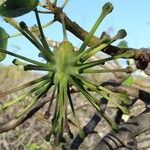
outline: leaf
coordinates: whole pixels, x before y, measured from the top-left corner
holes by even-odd
[[[4,29],[0,27],[0,49],[5,50],[6,50],[7,46],[8,39],[9,35],[7,33]],[[0,52],[0,62],[4,60],[6,57],[6,53],[4,53]]]
[[[130,75],[127,79],[122,82],[122,85],[129,86],[131,86],[133,83],[133,77],[131,76]]]
[[[16,17],[21,16],[35,9],[39,3],[39,0],[7,0],[7,1],[3,3],[0,7],[0,14],[5,17]]]

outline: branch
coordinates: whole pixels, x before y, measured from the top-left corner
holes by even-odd
[[[73,141],[70,147],[71,150],[73,149],[74,150],[78,149],[81,144],[88,135],[93,132],[94,129],[101,120],[102,116],[96,111],[93,116],[88,123],[84,126],[82,130],[84,133],[84,137],[82,137],[78,134]],[[103,112],[104,111],[105,111],[107,104],[107,100],[103,98],[101,98],[100,102],[100,106]]]
[[[115,46],[109,45],[108,47],[102,50],[103,52],[112,56],[122,53],[126,52],[126,51],[130,50],[134,51],[134,54],[133,59],[137,60],[136,61],[136,66],[137,68],[142,70],[146,69],[150,61],[150,49],[143,48],[139,49],[129,48],[120,48]],[[69,31],[77,37],[83,41],[84,41],[88,33],[87,31],[86,31],[75,22],[74,22],[65,14],[61,8],[56,6],[51,3],[47,4],[49,5],[42,6],[44,7],[49,10],[50,10],[51,13],[54,14],[54,19],[59,22],[61,23],[61,15],[65,16],[64,17],[65,25],[67,30]],[[90,41],[89,43],[89,47],[90,46],[94,45],[99,42],[100,38],[93,36]]]
[[[116,133],[112,132],[108,134],[100,140],[94,149],[95,150],[104,150],[117,149],[123,147],[125,147],[129,149],[134,146],[134,149],[138,149],[136,147],[135,137],[148,130],[150,130],[150,110],[149,108],[137,116],[132,118],[133,119],[129,119],[129,121],[124,123],[119,127],[119,131]]]
[[[108,134],[101,140],[100,141],[94,149],[94,150],[98,150],[102,149],[104,150],[117,149],[121,147],[125,147],[129,149],[137,149],[136,146],[137,146],[136,142],[135,137],[148,130],[150,130],[150,104],[150,93],[147,92],[142,90],[136,89],[138,88],[124,86],[117,84],[115,84],[112,82],[106,84],[111,84],[111,86],[107,86],[107,88],[112,89],[110,90],[115,91],[124,92],[131,96],[136,97],[143,101],[145,104],[147,108],[146,110],[137,116],[132,118],[133,119],[129,119],[129,121],[124,123],[121,126],[120,124],[119,130],[116,134],[112,132]]]
[[[149,101],[150,97],[150,93],[146,91],[139,89],[135,87],[129,86],[124,86],[119,83],[116,83],[116,82],[112,80],[104,83],[103,82],[103,86],[105,85],[107,88],[114,92],[118,92],[127,94],[129,96],[133,96],[131,97],[137,98],[141,100],[145,103],[146,107],[150,107],[150,99]]]
[[[128,107],[132,106],[136,101],[138,97],[139,98],[148,106],[147,104],[150,104],[147,102],[149,102],[148,100],[150,96],[150,93],[146,92],[147,91],[139,90],[138,88],[120,85],[122,84],[118,81],[118,82],[112,80],[104,83],[103,82],[103,86],[107,86],[107,88],[113,90],[111,91],[125,93],[130,96],[135,97],[135,98],[130,106],[128,106]],[[73,141],[71,145],[70,149],[74,149],[72,150],[78,149],[81,144],[88,135],[88,134],[92,133],[92,132],[101,119],[101,116],[96,113],[98,112],[95,112],[95,113],[88,123],[82,128],[84,129],[82,129],[85,135],[84,138],[81,138],[78,134],[76,137]],[[100,105],[104,111],[106,109],[107,101],[104,100],[106,99],[102,99],[100,103],[102,104]],[[132,142],[136,143],[136,140],[135,139],[131,139],[133,140]],[[136,144],[133,145],[136,146]]]
[[[41,102],[40,102],[26,114],[20,117],[21,118],[14,119],[2,124],[0,124],[0,133],[2,133],[10,130],[15,128],[20,125],[25,121],[32,117],[39,109],[43,107],[46,103],[50,101],[50,97],[49,99],[45,100]]]
[[[40,109],[47,103],[53,99],[53,97],[49,97],[49,95],[43,99],[41,100],[43,101],[40,101],[28,112],[22,116],[16,119],[11,120],[5,123],[1,123],[0,126],[0,133],[6,132],[10,130],[14,129],[18,126],[22,124],[24,122],[29,119]],[[78,93],[78,91],[69,91],[72,93]]]

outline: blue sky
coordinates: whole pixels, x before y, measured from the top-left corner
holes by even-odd
[[[149,8],[150,4],[150,0],[144,0],[140,1],[134,0],[108,0],[113,4],[114,8],[113,12],[106,17],[98,29],[95,34],[96,36],[100,36],[102,31],[106,31],[113,35],[117,33],[117,31],[123,28],[128,32],[127,36],[125,39],[128,43],[130,47],[138,48],[145,47],[150,47],[150,10]],[[68,16],[86,30],[89,31],[95,21],[99,15],[101,11],[101,7],[102,7],[104,3],[109,2],[105,0],[70,0],[68,4],[64,10]],[[9,43],[8,50],[27,56],[34,59],[37,59],[38,50],[23,37],[18,37],[16,38],[10,38]],[[62,31],[60,23],[55,23],[49,27],[44,29],[46,36],[57,41],[62,41]],[[36,22],[34,17],[34,13],[30,13],[21,17],[15,18],[18,20],[22,20],[26,22],[30,26],[35,24]],[[8,33],[12,34],[16,32],[16,30],[5,23],[5,22],[1,17],[0,22],[0,26],[4,27]],[[81,41],[73,36],[71,33],[68,33],[69,39],[74,45],[80,47]],[[47,20],[52,19],[52,15],[41,15],[41,19],[44,24]],[[2,64],[10,64],[13,59],[12,57],[8,57]],[[59,4],[63,1],[59,0]],[[21,49],[17,49],[17,45],[19,48]],[[116,44],[118,43],[114,43],[114,45]]]

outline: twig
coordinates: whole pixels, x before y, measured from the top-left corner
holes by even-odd
[[[48,102],[51,100],[49,98],[45,100],[40,102],[26,114],[25,115],[20,117],[21,118],[14,119],[2,124],[0,124],[0,133],[2,133],[10,130],[15,128],[20,125],[24,122],[30,118],[41,108]]]
[[[147,68],[147,67],[150,62],[150,49],[143,48],[139,49],[129,48],[120,48],[115,46],[109,45],[108,47],[102,50],[104,52],[112,56],[125,52],[129,50],[135,51],[134,52],[133,60],[134,58],[136,61],[136,67],[143,70]],[[61,15],[62,15],[66,16],[64,18],[66,29],[76,36],[77,37],[83,41],[84,41],[88,33],[87,31],[86,31],[82,28],[75,22],[74,22],[65,14],[61,8],[56,6],[51,3],[49,3],[49,5],[43,7],[51,11],[54,15],[55,20],[60,22],[61,24]],[[99,42],[99,41],[101,39],[94,36],[90,39],[89,46],[91,46]]]

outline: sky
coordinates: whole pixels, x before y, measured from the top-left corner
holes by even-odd
[[[149,8],[150,4],[150,0],[108,0],[113,4],[114,8],[113,10],[103,21],[96,32],[95,35],[99,37],[103,31],[109,32],[112,36],[116,34],[118,30],[123,29],[127,30],[127,37],[123,38],[128,42],[129,47],[138,48],[144,47],[149,49],[150,45],[150,10]],[[86,30],[89,31],[96,20],[100,14],[102,6],[109,1],[103,0],[70,0],[66,7],[65,7],[64,11],[71,19],[77,23]],[[37,55],[38,55],[38,50],[26,39],[22,36],[17,37],[9,39],[8,50],[34,59],[39,59]],[[44,30],[46,37],[61,42],[63,38],[62,35],[62,28],[60,23],[55,23],[45,29]],[[31,26],[36,24],[34,13],[31,13],[15,18],[18,21],[24,21],[27,25]],[[0,17],[0,26],[4,28],[11,35],[17,32],[16,30],[8,24]],[[70,33],[68,31],[68,38],[76,47],[80,46],[82,42]],[[45,23],[53,18],[53,16],[49,14],[47,15],[41,15],[41,22]],[[7,56],[7,58],[1,63],[9,65],[12,61],[14,57]],[[61,6],[62,0],[58,0],[58,6]],[[117,45],[117,42],[112,44]]]

